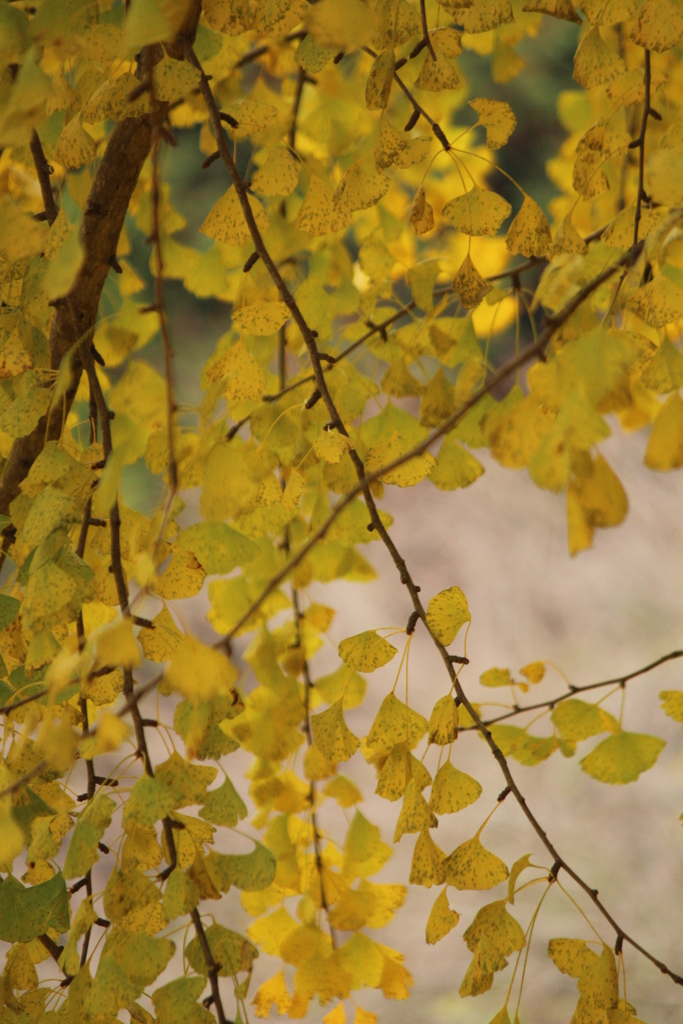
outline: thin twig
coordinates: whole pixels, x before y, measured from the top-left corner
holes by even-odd
[[[612,686],[623,686],[630,680],[648,673],[659,666],[669,661],[683,657],[683,651],[676,650],[659,658],[655,661],[640,669],[622,676],[598,682],[580,686],[572,686],[560,695],[553,698],[529,705],[517,707],[493,718],[484,720],[483,724],[488,727],[501,721],[515,717],[526,712],[538,710],[544,708],[551,708],[564,701],[584,692]],[[475,726],[467,726],[459,731],[473,730]]]
[[[651,112],[651,58],[650,51],[646,49],[644,63],[644,99],[642,120],[639,135],[634,148],[639,148],[639,166],[638,187],[635,211],[633,244],[638,243],[642,204],[645,197],[644,186],[645,151],[645,140],[648,118]]]
[[[425,0],[420,0],[420,9],[423,37],[426,45],[429,49],[432,60],[436,63],[437,57],[429,32],[426,13],[426,5]]]

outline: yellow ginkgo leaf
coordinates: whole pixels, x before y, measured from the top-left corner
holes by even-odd
[[[442,746],[452,743],[457,738],[458,730],[458,711],[453,697],[449,694],[437,700],[432,710],[429,721],[429,742]]]
[[[429,480],[440,490],[451,490],[469,486],[485,471],[481,465],[457,440],[453,432],[446,435],[437,456],[436,465],[429,476]]]
[[[409,748],[413,749],[428,730],[428,722],[424,717],[401,701],[393,693],[389,693],[382,702],[366,740],[367,745],[376,753],[389,753],[398,743],[407,743]]]
[[[541,682],[545,674],[545,661],[536,661],[531,663],[530,663],[520,669],[520,672],[530,683],[535,684]]]
[[[429,831],[425,830],[419,836],[416,842],[412,860],[409,880],[411,884],[421,885],[428,888],[434,885],[441,885],[445,880],[445,871],[443,866],[445,859],[445,854],[434,842]]]
[[[431,471],[435,464],[434,458],[428,451],[415,456],[399,466],[382,474],[382,482],[402,487],[414,486],[426,477]],[[378,472],[386,465],[410,451],[413,446],[411,441],[395,432],[389,440],[383,443],[370,447],[366,457],[366,470],[370,473]]]
[[[348,215],[333,203],[334,192],[326,183],[316,176],[311,176],[310,183],[303,202],[297,214],[296,223],[298,229],[316,237],[341,230],[346,224],[348,220]]]
[[[386,49],[377,55],[373,62],[366,84],[365,99],[368,110],[383,110],[387,107],[395,68],[395,59],[393,49]]]
[[[503,222],[511,213],[511,206],[505,199],[494,192],[475,185],[469,191],[445,204],[442,211],[443,217],[456,228],[466,234],[476,236],[495,235]]]
[[[488,687],[497,687],[510,685],[512,681],[509,669],[492,668],[481,674],[479,681],[481,685]]]
[[[677,690],[666,690],[660,692],[659,698],[662,703],[662,709],[666,715],[670,717],[675,721],[683,723],[683,691]]]
[[[427,611],[427,623],[428,627],[437,640],[445,646],[450,645],[462,626],[472,620],[466,597],[459,587],[452,587],[447,590],[443,591],[436,595],[430,600]]]
[[[378,1024],[378,1019],[377,1015],[358,1006],[356,1006],[354,1015],[353,1024]]]
[[[403,742],[394,745],[379,774],[375,792],[380,796],[390,801],[395,801],[402,797],[411,779],[415,780],[417,788],[420,792],[431,783],[431,777],[425,767],[409,752],[407,743]],[[371,748],[376,752],[376,748]]]
[[[330,707],[327,711],[311,716],[310,722],[315,744],[320,750],[328,761],[333,764],[348,760],[360,746],[360,740],[347,728],[343,714],[343,701],[340,699]]]
[[[425,190],[421,187],[416,194],[411,210],[410,217],[410,222],[416,234],[420,236],[432,230],[434,226],[434,215],[432,206],[426,200]]]
[[[290,999],[282,970],[280,972],[260,985],[255,994],[252,1001],[255,1008],[255,1016],[262,1018],[270,1017],[271,1006],[275,1005],[278,1014],[286,1014],[290,1007]]]
[[[489,31],[499,26],[514,21],[512,8],[508,0],[475,0],[466,10],[458,11],[458,15],[465,31],[469,33],[480,33]]]
[[[362,672],[370,672],[388,663],[396,653],[396,648],[374,631],[370,630],[353,636],[342,641],[339,645],[339,656],[349,667]]]
[[[511,253],[518,253],[528,257],[538,257],[546,255],[552,244],[552,239],[548,222],[540,207],[527,195],[524,199],[522,207],[511,223],[506,238],[506,246]]]
[[[634,42],[646,49],[661,53],[671,49],[679,43],[683,37],[683,17],[677,5],[670,0],[645,0],[639,11],[637,20],[631,31],[631,37]]]
[[[344,1008],[344,1004],[340,1002],[330,1011],[322,1017],[323,1024],[346,1024],[346,1016]]]
[[[411,779],[404,793],[402,807],[397,822],[393,839],[395,843],[406,833],[421,832],[438,826],[438,821],[419,789],[415,780]]]
[[[299,165],[292,155],[285,149],[269,150],[267,161],[254,174],[252,178],[252,187],[255,192],[270,196],[288,196],[297,186],[299,175]]]
[[[487,148],[497,150],[506,144],[516,125],[516,118],[510,106],[506,102],[479,98],[468,102],[479,116],[477,124],[486,127]]]
[[[444,862],[445,879],[447,883],[463,890],[486,890],[494,887],[507,879],[508,869],[503,861],[484,847],[477,836],[458,847]]]
[[[232,186],[214,205],[200,227],[200,231],[208,237],[225,244],[235,246],[242,245],[251,240],[251,236],[238,195],[237,190]],[[262,233],[268,229],[268,217],[262,205],[255,197],[249,196],[248,200],[258,229]]]
[[[264,391],[266,386],[265,374],[259,365],[251,356],[241,339],[229,350],[221,361],[221,369],[225,378],[224,393],[228,399],[237,401],[252,400],[260,398]]]
[[[238,672],[224,654],[214,648],[209,647],[193,637],[183,636],[166,669],[165,678],[168,685],[195,703],[224,695],[230,695],[234,684],[238,677]]]
[[[233,323],[256,336],[268,336],[274,334],[290,317],[289,307],[283,301],[261,301],[241,307],[233,311]]]
[[[459,923],[459,915],[448,906],[447,888],[444,888],[437,898],[430,912],[426,927],[426,940],[428,944],[435,944],[449,933]]]
[[[330,464],[336,464],[340,462],[343,457],[351,447],[351,440],[335,428],[328,430],[323,430],[317,439],[314,445],[314,450],[317,455],[326,462]]]
[[[683,289],[663,272],[659,272],[650,281],[640,287],[632,294],[627,303],[627,308],[653,327],[659,328],[683,318]]]
[[[126,617],[103,627],[94,633],[91,639],[94,648],[97,664],[101,666],[108,665],[125,668],[135,668],[141,663],[141,655],[140,648],[133,634],[131,617]]]
[[[59,137],[54,152],[54,159],[63,165],[66,170],[76,170],[93,160],[97,152],[97,143],[89,133],[82,126],[80,115],[76,115],[66,124]]]
[[[574,66],[573,77],[576,82],[588,89],[607,84],[625,73],[627,69],[621,56],[603,40],[597,25],[581,40],[574,57]]]
[[[477,307],[491,290],[492,286],[482,277],[467,254],[456,274],[453,281],[453,289],[457,293],[464,308],[468,309]]]
[[[458,812],[476,801],[482,793],[482,787],[474,778],[458,770],[449,762],[445,762],[439,769],[434,779],[430,797],[429,806],[437,815]]]

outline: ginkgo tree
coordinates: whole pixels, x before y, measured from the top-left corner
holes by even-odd
[[[548,892],[560,890],[598,921],[608,941],[557,936],[546,949],[552,966],[579,983],[574,1024],[639,1024],[626,993],[625,951],[634,972],[643,957],[679,986],[683,964],[667,964],[621,926],[622,909],[604,903],[590,882],[590,865],[568,863],[554,846],[552,821],[539,821],[516,781],[513,762],[534,767],[561,751],[598,783],[629,784],[656,762],[665,741],[625,730],[601,698],[683,652],[672,651],[630,675],[543,696],[546,662],[487,670],[478,680],[510,704],[473,702],[464,644],[471,612],[458,580],[440,594],[425,594],[393,540],[383,491],[418,485],[456,492],[482,476],[477,448],[565,501],[569,554],[576,555],[627,515],[627,493],[599,447],[613,430],[648,433],[645,464],[659,473],[683,466],[683,233],[682,10],[673,0],[183,0],[0,0],[0,528],[2,532],[0,844],[0,940],[7,944],[1,991],[3,1024],[246,1021],[250,1015],[305,1018],[317,999],[327,1024],[374,1024],[361,990],[378,988],[388,1000],[408,999],[413,980],[403,954],[375,936],[400,911],[409,885],[435,890],[424,936],[433,945],[461,926],[460,996],[473,998],[496,985],[501,1005],[491,1024],[515,1024],[534,926]],[[526,70],[515,47],[548,17],[579,26],[568,136],[547,169],[558,193],[547,214],[497,163],[497,150],[515,144],[516,114],[507,101],[471,95],[457,64],[464,48],[490,58],[490,81],[500,87]],[[360,545],[384,544],[405,594],[406,626],[398,632],[376,623],[339,643],[337,668],[322,675],[315,661],[335,612],[310,596],[312,586],[340,579],[361,585],[375,574]],[[169,280],[222,303],[225,330],[198,376],[204,397],[194,408],[177,402],[173,355],[190,341],[175,333],[164,299]],[[163,154],[185,133],[198,128],[197,165],[223,164],[225,188],[201,226],[201,249],[177,238],[186,221],[172,205]],[[399,682],[416,630],[433,642],[444,664],[433,707],[418,708],[368,675],[395,660]],[[439,820],[479,801],[483,786],[464,770],[477,733],[501,771],[501,795],[452,851],[434,839]],[[392,841],[359,809],[364,793],[342,770],[351,759],[366,763],[367,790],[396,805],[394,841],[413,845],[409,879],[375,878],[392,856]],[[542,855],[509,861],[505,848],[489,850],[485,824],[503,800],[515,801]],[[148,517],[118,499],[122,472],[140,460],[159,478],[162,498]],[[207,579],[213,647],[183,629],[180,611]],[[234,887],[251,921],[245,935],[217,921],[222,899]],[[133,229],[146,236],[153,287],[150,299],[132,254]],[[354,722],[369,683],[379,709],[366,736]],[[460,925],[456,899],[464,889],[483,893],[478,911]],[[661,693],[663,713],[683,723],[683,689]],[[533,884],[541,895],[528,920],[514,897]],[[274,977],[258,975],[259,951],[281,960]],[[189,491],[200,493],[196,522],[181,517]],[[251,756],[247,802],[241,776],[239,750]],[[160,335],[162,370],[144,351]]]

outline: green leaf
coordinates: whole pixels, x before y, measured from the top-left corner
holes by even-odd
[[[206,794],[203,807],[199,811],[200,817],[214,824],[232,828],[248,814],[246,806],[234,787],[230,779],[227,776],[222,785],[217,789]]]
[[[218,768],[201,766],[189,763],[175,751],[167,760],[155,768],[156,779],[169,790],[174,800],[173,809],[195,804],[200,804],[204,801],[207,787],[214,781]]]
[[[196,1002],[202,995],[207,983],[205,977],[185,976],[176,979],[157,989],[151,994],[159,1024],[211,1024],[215,1019],[210,1012]]]
[[[200,898],[199,890],[193,880],[181,869],[176,868],[171,873],[167,881],[163,901],[163,911],[166,918],[171,921],[180,916],[188,913],[198,905]]]
[[[127,1006],[140,995],[144,988],[151,984],[165,968],[175,950],[174,943],[166,939],[154,938],[144,934],[117,930],[107,937],[94,981],[85,1004],[86,1012],[94,1017],[116,1014],[119,1009]]]
[[[134,822],[143,826],[150,826],[166,816],[176,806],[174,794],[158,780],[147,775],[143,775],[137,780],[128,797],[124,809],[122,822],[125,828],[128,822]]]
[[[181,532],[176,541],[176,545],[191,550],[208,575],[227,575],[237,566],[245,565],[255,558],[259,550],[258,546],[250,539],[222,522],[209,521],[194,524]]]
[[[244,891],[259,891],[267,888],[272,882],[275,876],[275,858],[269,849],[257,842],[253,851],[245,855],[225,855],[212,851],[205,860],[206,868],[215,886],[226,893],[232,885]]]
[[[650,735],[625,732],[620,732],[607,738],[597,745],[592,752],[580,761],[581,768],[596,780],[614,785],[626,784],[636,780],[640,774],[653,766],[665,744],[664,740]]]
[[[89,803],[79,816],[71,839],[64,866],[64,876],[69,879],[83,876],[99,858],[97,847],[111,821],[112,815],[116,807],[115,801],[100,793]]]
[[[68,932],[70,921],[68,895],[64,877],[60,871],[47,881],[30,887],[25,887],[10,874],[0,884],[0,939],[9,942],[29,942],[52,927],[60,933]]]
[[[6,629],[14,620],[19,612],[22,603],[17,599],[0,593],[0,631]]]
[[[259,955],[256,947],[243,936],[218,924],[215,924],[204,930],[214,962],[220,964],[219,976],[228,977],[250,969],[255,958]],[[208,971],[205,959],[199,941],[195,938],[187,945],[185,953],[190,966],[199,974],[206,976]]]

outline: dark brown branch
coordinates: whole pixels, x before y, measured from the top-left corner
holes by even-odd
[[[215,962],[206,936],[198,909],[194,908],[191,912],[191,917],[195,930],[196,935],[206,963],[210,987],[211,987],[212,1001],[215,1005],[218,1024],[227,1024],[220,994],[218,977],[219,967]]]
[[[0,707],[0,715],[8,714],[17,709],[28,704],[40,699],[48,694],[49,690],[45,688],[28,697],[23,698],[15,702]]]
[[[432,60],[436,62],[437,58],[429,32],[426,13],[426,5],[425,0],[420,0],[420,9],[423,38],[425,44],[429,49]]]
[[[645,151],[645,140],[648,118],[651,113],[651,58],[650,51],[646,49],[644,64],[644,100],[642,120],[639,134],[635,148],[639,149],[639,164],[638,187],[635,212],[633,244],[638,243],[639,233],[639,225],[641,217],[642,204],[645,197],[644,186]]]
[[[45,218],[50,227],[56,219],[58,212],[50,180],[52,169],[45,156],[40,139],[37,132],[33,130],[30,142],[30,147],[38,179],[44,206]]]

